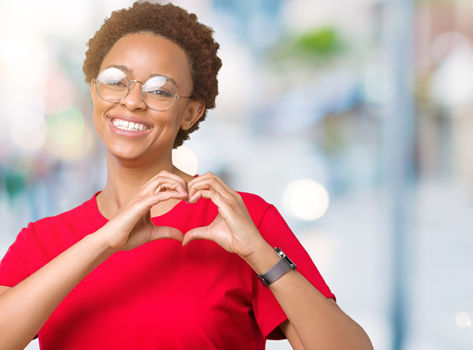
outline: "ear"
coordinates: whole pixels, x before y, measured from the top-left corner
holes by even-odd
[[[197,101],[190,101],[187,106],[184,119],[181,125],[181,129],[183,130],[187,130],[189,129],[201,118],[205,111],[205,104],[204,102],[200,100],[195,100]]]
[[[95,106],[95,101],[97,96],[96,93],[96,83],[95,79],[92,79],[90,83],[90,89],[92,101]]]

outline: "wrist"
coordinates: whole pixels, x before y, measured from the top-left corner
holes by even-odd
[[[101,228],[95,232],[85,237],[93,241],[95,246],[96,246],[100,253],[100,255],[104,255],[105,259],[119,250],[114,247],[111,243],[110,239],[108,239],[107,234],[108,231],[106,225]]]
[[[252,245],[252,249],[250,253],[242,257],[258,275],[264,273],[280,260],[279,256],[274,250],[265,240],[261,238],[261,240]]]
[[[262,274],[257,274],[260,281],[264,286],[268,287],[290,271],[296,269],[296,264],[278,247],[273,248],[280,258],[280,260],[267,271]]]

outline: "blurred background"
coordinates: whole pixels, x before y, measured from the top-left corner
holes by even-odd
[[[331,0],[192,0],[173,2],[197,14],[200,20],[214,29],[223,64],[219,77],[220,91],[216,106],[196,133],[173,154],[175,165],[190,173],[214,172],[236,190],[257,193],[278,208],[313,259],[336,297],[341,308],[365,328],[377,350],[454,350],[473,349],[473,254],[473,20],[473,1]],[[112,11],[133,4],[126,0],[38,1],[0,1],[0,162],[0,257],[23,227],[32,221],[68,210],[89,199],[95,191],[102,189],[106,180],[105,152],[93,129],[89,88],[81,70],[86,43]],[[287,341],[268,342],[268,349],[290,349]],[[37,349],[37,341],[27,348]]]

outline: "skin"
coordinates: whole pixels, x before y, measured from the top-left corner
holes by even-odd
[[[87,236],[13,288],[0,286],[0,332],[3,336],[0,349],[21,348],[28,344],[58,305],[81,280],[97,266],[117,251],[133,249],[152,240],[171,238],[181,241],[184,246],[196,239],[212,240],[229,252],[239,255],[259,274],[267,272],[280,258],[264,240],[253,223],[241,197],[214,174],[210,172],[195,178],[172,166],[172,144],[180,128],[189,129],[202,115],[205,105],[200,101],[179,98],[173,107],[165,111],[152,111],[142,102],[139,84],[133,84],[128,96],[119,103],[108,103],[97,96],[94,82],[91,83],[91,93],[94,106],[94,123],[97,133],[107,149],[108,178],[105,188],[97,198],[99,211],[110,220],[101,229]],[[346,315],[333,300],[326,298],[295,270],[289,272],[269,287],[289,318],[280,326],[294,349],[373,349],[370,341],[363,329]],[[146,33],[123,36],[104,58],[101,69],[111,65],[125,66],[131,79],[144,81],[154,72],[173,78],[178,84],[178,95],[189,96],[192,90],[191,68],[185,52],[178,46],[165,38]],[[201,198],[210,199],[218,208],[218,215],[209,226],[192,229],[184,234],[175,228],[154,226],[150,218],[168,211],[182,199],[194,204]],[[109,117],[124,114],[134,116],[152,127],[144,137],[133,138],[116,135],[110,130]]]
[[[202,116],[205,107],[203,102],[186,99],[177,99],[170,109],[163,111],[156,111],[148,109],[141,98],[140,84],[132,84],[129,94],[120,104],[106,102],[96,94],[95,83],[91,83],[91,93],[94,106],[93,120],[98,135],[108,150],[107,155],[108,179],[104,190],[97,198],[99,208],[106,218],[112,218],[118,209],[127,202],[142,184],[163,170],[177,175],[186,181],[192,180],[192,176],[181,171],[172,165],[172,148],[173,142],[180,128],[187,130]],[[124,36],[114,45],[101,64],[100,70],[113,65],[128,67],[129,78],[144,82],[152,75],[158,73],[174,79],[178,84],[177,95],[188,96],[192,93],[191,67],[186,54],[179,46],[165,38],[149,34],[137,34]],[[141,138],[118,137],[109,128],[109,117],[116,115],[132,115],[152,126],[148,136]],[[152,208],[151,216],[157,216],[169,210],[179,200],[170,200],[165,203],[159,203]]]

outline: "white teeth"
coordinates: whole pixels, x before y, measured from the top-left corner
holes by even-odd
[[[117,119],[113,119],[112,122],[114,126],[120,129],[130,131],[142,131],[147,129],[147,127],[143,124],[125,121],[126,120]]]

